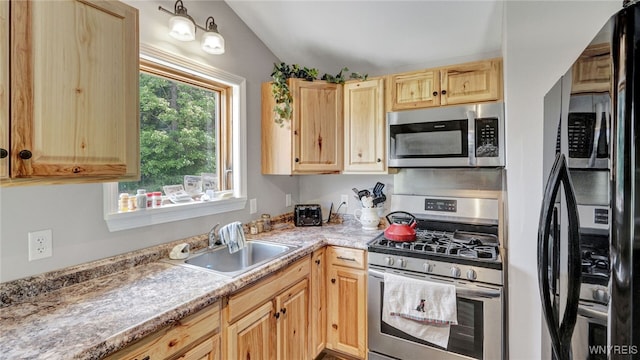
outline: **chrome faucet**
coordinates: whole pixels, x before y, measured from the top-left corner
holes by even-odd
[[[209,249],[213,249],[216,245],[220,245],[221,243],[219,238],[218,237],[217,230],[220,224],[218,222],[210,231],[208,235],[208,245]]]

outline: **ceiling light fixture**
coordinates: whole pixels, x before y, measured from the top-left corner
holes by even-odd
[[[225,41],[218,31],[213,17],[208,17],[204,27],[197,24],[192,17],[188,15],[187,10],[184,6],[182,0],[177,0],[174,6],[174,12],[165,9],[161,6],[158,7],[159,10],[172,15],[169,21],[169,35],[178,40],[183,41],[191,41],[195,40],[196,27],[204,31],[201,41],[201,46],[202,50],[210,54],[223,54],[225,51]]]

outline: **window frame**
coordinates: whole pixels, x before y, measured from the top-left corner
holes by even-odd
[[[180,81],[199,87],[216,88],[206,81],[224,85],[222,89],[226,95],[221,94],[220,99],[221,114],[228,117],[227,121],[220,119],[218,132],[219,137],[224,136],[232,141],[225,141],[222,146],[217,146],[219,165],[219,183],[221,188],[228,188],[227,183],[232,182],[232,190],[227,191],[223,199],[207,202],[195,202],[122,213],[118,213],[118,182],[103,183],[104,218],[111,232],[223,213],[245,209],[247,200],[247,175],[246,104],[246,79],[201,63],[148,46],[140,44],[140,70],[156,75],[164,73],[170,76],[180,72]],[[150,66],[154,69],[150,72],[146,71]],[[181,74],[187,74],[186,78]]]

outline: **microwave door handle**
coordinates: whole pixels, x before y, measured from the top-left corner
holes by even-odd
[[[598,144],[599,144],[601,128],[602,122],[604,119],[602,115],[603,109],[603,103],[595,103],[595,109],[596,115],[594,133],[592,150],[590,156],[588,164],[588,168],[594,168],[597,156]]]
[[[468,110],[466,114],[467,114],[468,124],[468,157],[469,161],[468,162],[469,166],[476,166],[477,162],[476,160],[475,147],[474,142],[475,144],[475,126],[476,112],[472,110]]]

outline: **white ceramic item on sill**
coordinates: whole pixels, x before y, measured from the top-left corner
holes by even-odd
[[[376,208],[364,208],[360,209],[355,209],[354,214],[355,218],[362,224],[362,228],[366,230],[377,230],[380,219],[378,215],[378,212]]]

